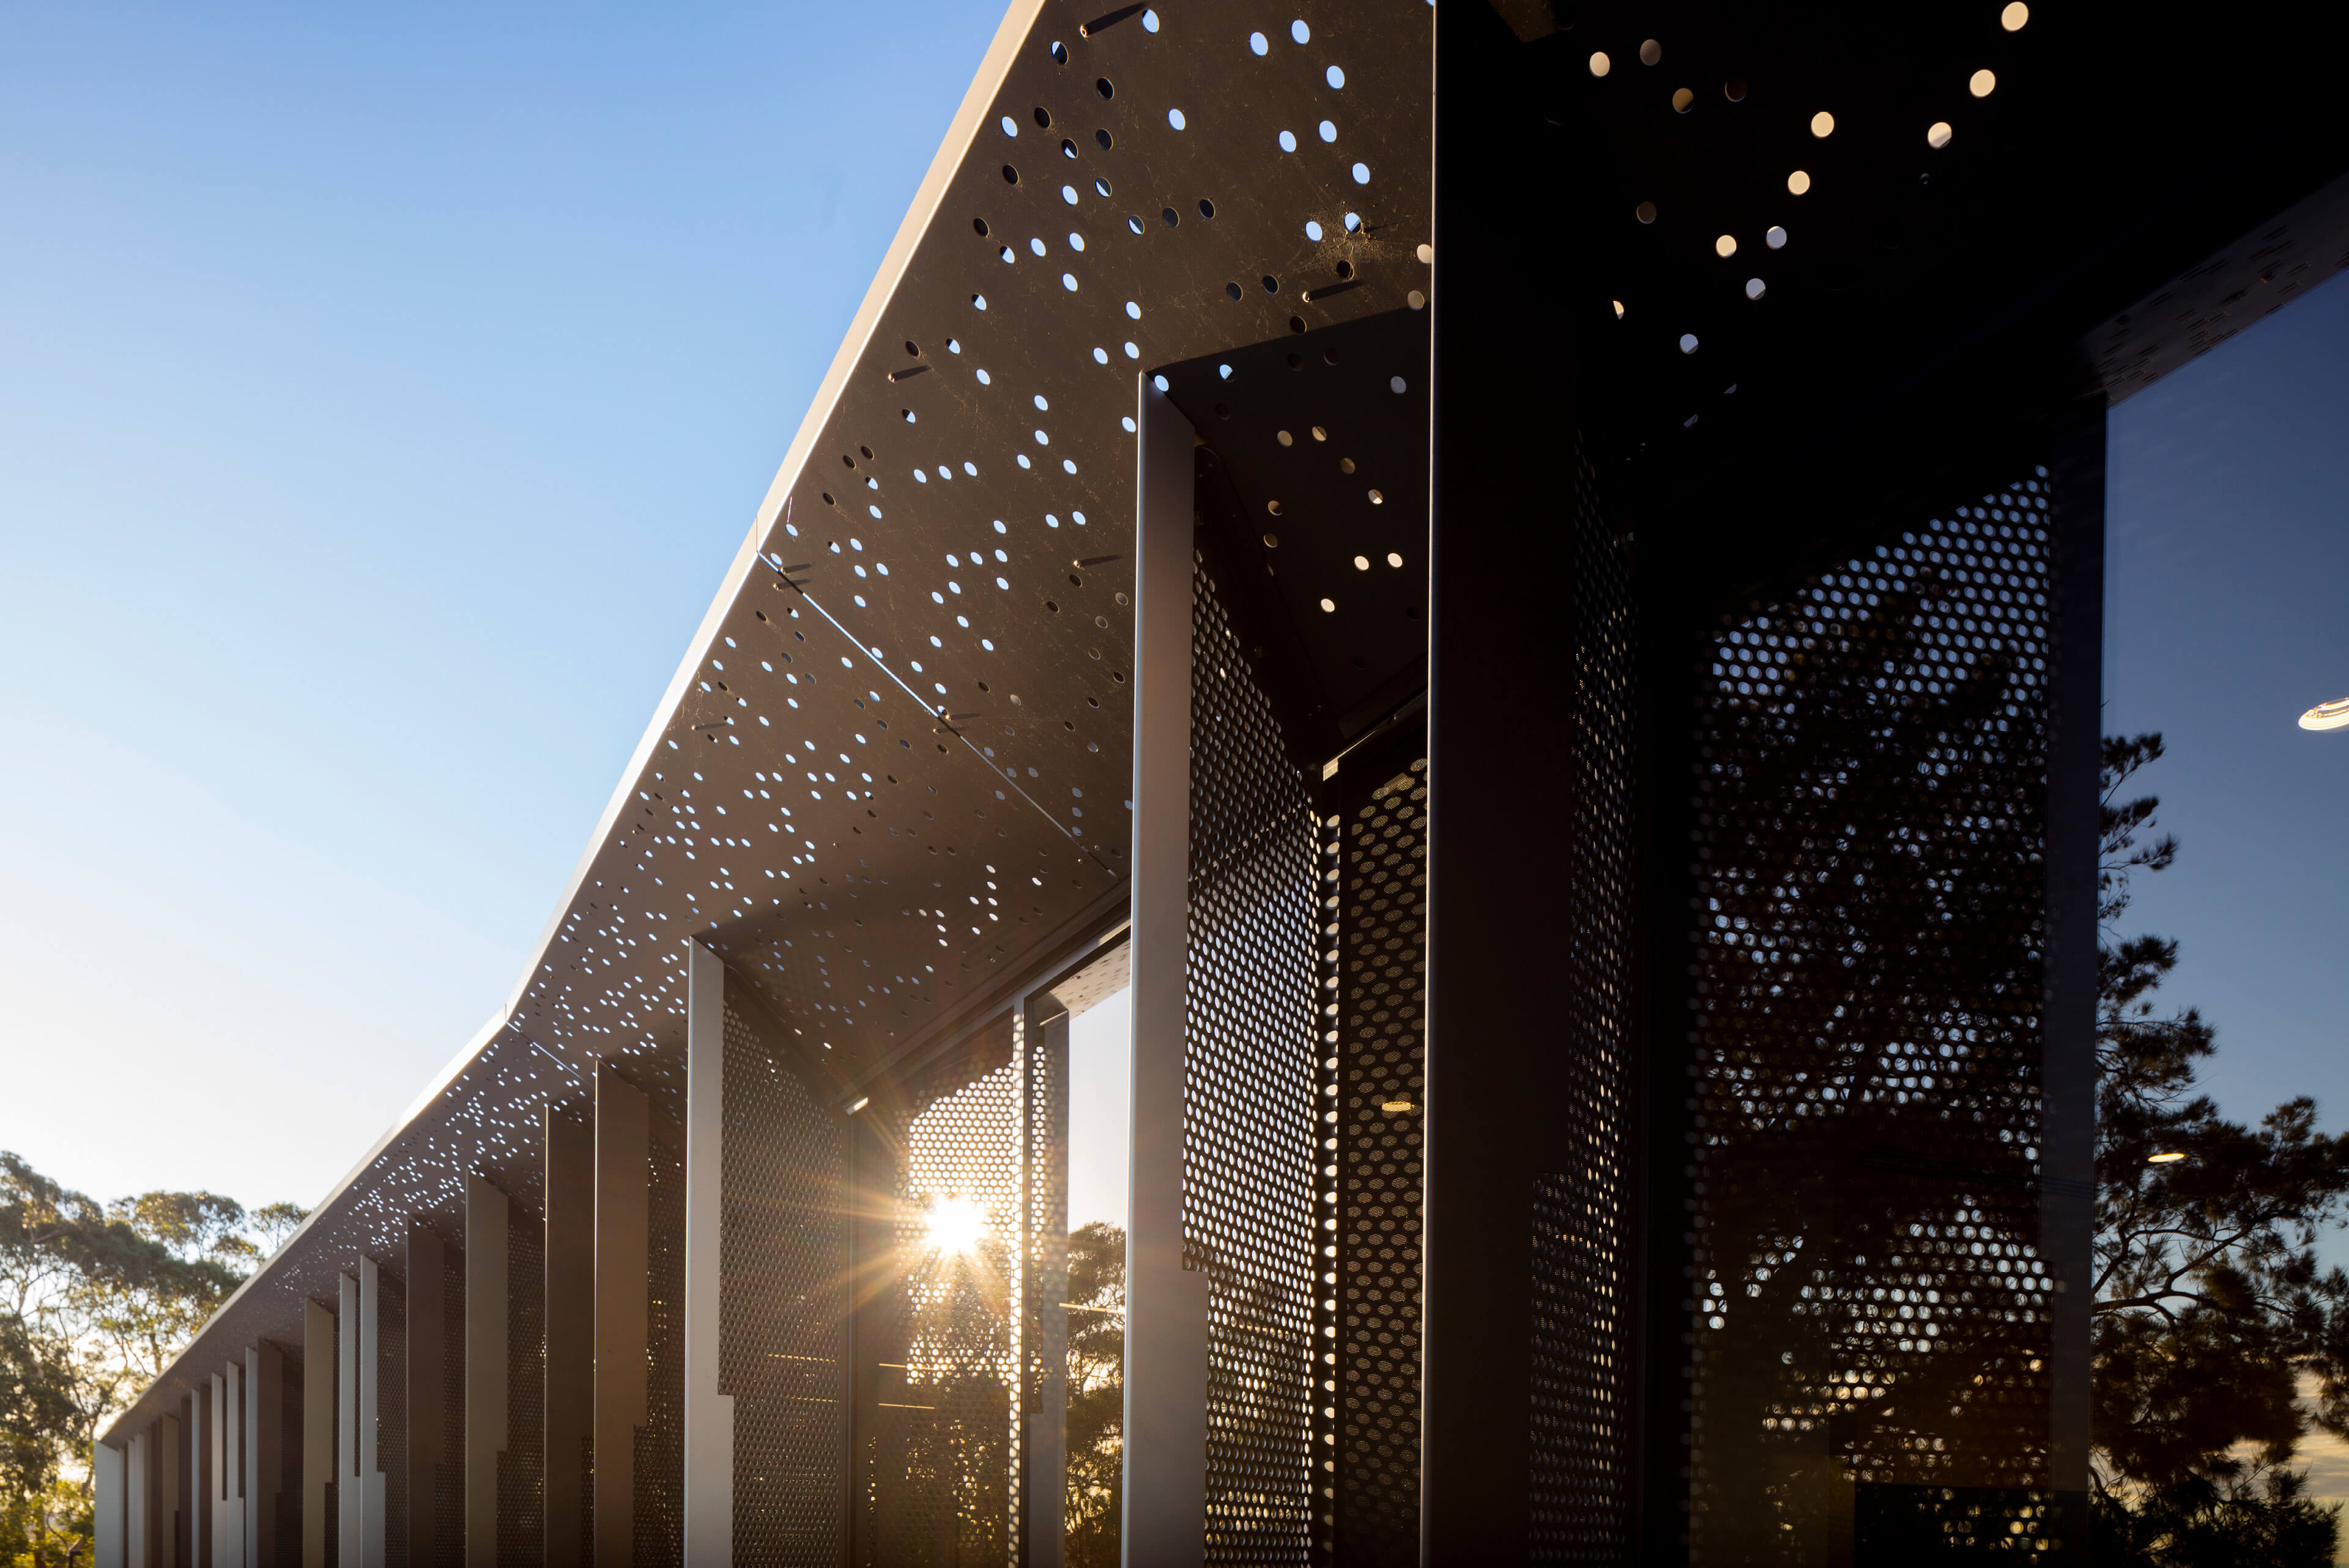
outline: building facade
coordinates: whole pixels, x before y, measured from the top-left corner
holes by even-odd
[[[503,1010],[98,1445],[100,1562],[117,1565],[1057,1564],[1063,1560],[1069,1019],[1120,987],[1133,996],[1122,1542],[1134,1563],[1869,1563],[2085,1549],[2105,407],[2337,272],[2349,253],[2344,130],[2239,59],[2147,20],[1966,0],[1911,12],[1518,1],[1089,9],[1014,5],[523,980]],[[2195,54],[2192,93],[2118,109]]]

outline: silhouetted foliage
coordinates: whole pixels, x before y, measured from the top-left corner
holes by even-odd
[[[1822,1562],[1851,1539],[1855,1487],[1910,1507],[1961,1491],[2006,1510],[2042,1482],[2048,1281],[2036,1267],[2044,832],[2035,783],[2043,767],[2044,700],[2031,669],[2004,646],[1953,654],[1940,626],[1963,591],[1920,552],[1901,587],[1857,594],[1848,581],[1753,616],[1725,634],[1753,659],[1724,676],[1708,708],[1697,798],[1701,919],[1689,1081],[1692,1342],[1691,1542],[1710,1562]]]
[[[2339,1224],[2349,1187],[2349,1141],[2316,1131],[2314,1101],[2303,1095],[2279,1105],[2254,1129],[2224,1119],[2209,1097],[2196,1092],[2197,1065],[2215,1053],[2215,1029],[2193,1009],[2158,1013],[2155,994],[2178,961],[2176,941],[2145,934],[2120,939],[2110,927],[2128,908],[2130,873],[2167,869],[2178,852],[2175,838],[2150,840],[2158,798],[2120,799],[2134,776],[2163,755],[2160,736],[2106,739],[2099,909],[2107,938],[2101,952],[2094,1367],[2096,1535],[2101,1561],[2155,1568],[2197,1568],[2205,1563],[2331,1564],[2340,1510],[2306,1498],[2302,1475],[2286,1469],[2305,1430],[2349,1431],[2349,1275],[2319,1268],[2313,1246],[2320,1233]]]
[[[1071,1233],[1069,1239],[1069,1309],[1066,1515],[1066,1563],[1069,1568],[1114,1568],[1120,1563],[1125,1282],[1125,1235],[1121,1229],[1096,1221]]]
[[[15,1154],[0,1151],[0,1563],[85,1563],[90,1559],[88,1457],[96,1434],[177,1356],[205,1320],[275,1243],[306,1215],[296,1205],[276,1204],[252,1216],[233,1201],[210,1192],[150,1192],[104,1204],[41,1175]]]

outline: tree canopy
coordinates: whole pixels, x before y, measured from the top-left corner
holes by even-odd
[[[2177,941],[2114,931],[2129,906],[2131,876],[2168,869],[2179,852],[2174,837],[2153,837],[2158,797],[2127,795],[2137,774],[2164,754],[2159,735],[2106,738],[2103,758],[2097,1185],[2093,1357],[2098,1556],[2111,1563],[2180,1568],[2213,1563],[2332,1563],[2339,1508],[2314,1503],[2290,1463],[2308,1430],[2349,1434],[2349,1274],[2319,1265],[2317,1240],[2341,1224],[2349,1191],[2349,1140],[2319,1131],[2315,1100],[2302,1095],[2275,1107],[2254,1127],[2230,1120],[2198,1086],[2198,1068],[2217,1051],[2217,1030],[2192,1007],[2163,1011],[2158,990],[2178,964]]]
[[[281,1202],[253,1212],[216,1192],[150,1191],[105,1204],[47,1178],[15,1154],[0,1151],[0,1562],[59,1564],[88,1562],[90,1508],[87,1456],[97,1433],[176,1357],[219,1304],[305,1215],[298,1206]]]

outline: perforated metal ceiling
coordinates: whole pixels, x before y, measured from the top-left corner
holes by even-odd
[[[1232,363],[1231,397],[1183,385],[1180,401],[1209,434],[1238,514],[1278,500],[1323,553],[1278,580],[1278,616],[1299,637],[1335,736],[1397,691],[1369,615],[1402,621],[1412,572],[1369,548],[1407,515],[1366,492],[1423,493],[1424,441],[1339,452],[1248,446],[1261,425],[1298,436],[1318,371],[1284,366],[1297,346],[1425,329],[1413,296],[1429,292],[1432,7],[1417,0],[1110,9],[1022,2],[1004,26],[511,1005],[181,1361],[197,1368],[261,1336],[299,1344],[299,1305],[364,1253],[394,1266],[409,1214],[455,1236],[468,1168],[535,1207],[543,1107],[580,1098],[599,1057],[671,1103],[682,1081],[682,939],[701,934],[751,982],[814,1080],[843,1088],[1006,1005],[1019,978],[1115,924],[1128,826],[1132,435],[1136,372]],[[1490,209],[1524,250],[1525,356],[1574,355],[1575,381],[1609,391],[1574,411],[1635,504],[1673,512],[1679,561],[1712,588],[1775,571],[1803,521],[1760,529],[1740,499],[1911,379],[1936,375],[1933,409],[2004,407],[2061,343],[2340,170],[2346,125],[2317,94],[2277,94],[2259,50],[2201,51],[2193,90],[2129,119],[2125,150],[2090,80],[2169,80],[2179,38],[2053,6],[2014,32],[1991,0],[1935,5],[1888,30],[1875,12],[1502,0],[1526,43],[1485,87],[1525,112],[1510,143],[1472,150],[1508,195]],[[190,1386],[175,1368],[125,1420],[147,1421]]]
[[[407,1216],[460,1234],[462,1171],[476,1168],[534,1209],[542,1106],[583,1098],[594,1059],[610,1058],[675,1114],[683,1079],[683,939],[702,935],[754,985],[813,1079],[840,1088],[1001,1006],[1019,976],[1115,924],[1128,834],[1133,431],[1136,374],[1230,347],[1408,310],[1427,287],[1431,7],[1418,0],[1359,6],[1314,2],[1283,8],[1014,5],[765,503],[510,1009],[208,1329],[183,1366],[209,1365],[211,1343],[299,1342],[299,1305],[364,1253],[397,1269]],[[149,1420],[181,1389],[175,1370],[125,1420]]]

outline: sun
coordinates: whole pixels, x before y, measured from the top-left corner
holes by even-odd
[[[925,1219],[930,1248],[942,1254],[957,1255],[973,1252],[988,1234],[990,1228],[987,1214],[980,1205],[966,1198],[951,1195],[934,1197]]]

